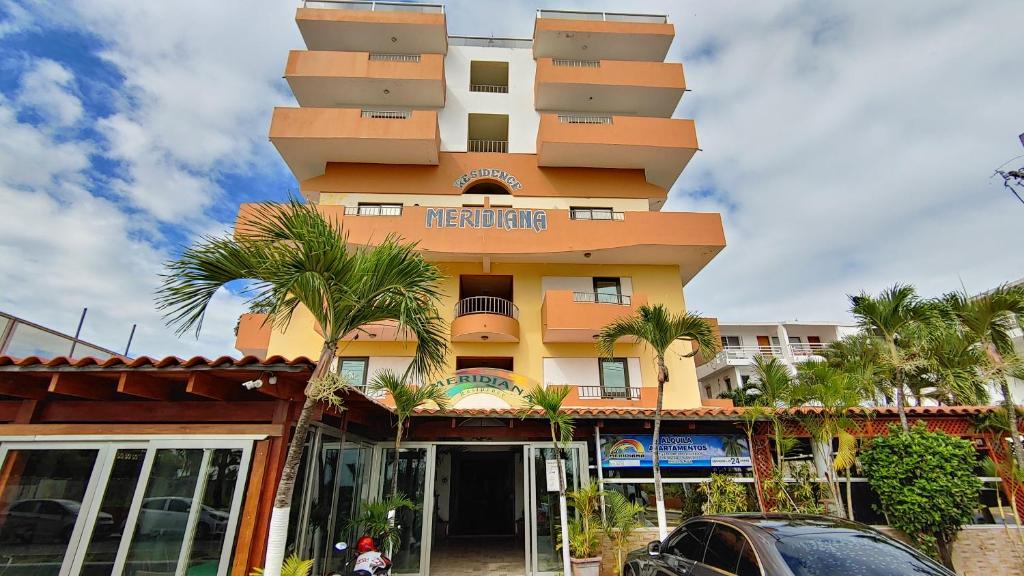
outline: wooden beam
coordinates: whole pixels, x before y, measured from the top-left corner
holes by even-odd
[[[229,388],[229,384],[211,377],[210,375],[200,372],[194,372],[189,375],[186,386],[186,392],[193,395],[209,398],[221,401],[228,401],[233,395],[233,390]]]
[[[40,400],[30,399],[25,399],[22,402],[14,421],[20,424],[28,424],[33,421],[40,408]]]
[[[166,401],[171,399],[173,381],[135,372],[123,372],[120,377],[116,389],[118,393],[154,400]]]
[[[10,396],[16,398],[40,400],[46,397],[47,389],[43,382],[35,379],[8,377],[0,377],[0,395]]]
[[[77,373],[62,372],[53,374],[48,388],[48,392],[92,400],[105,400],[114,397],[114,387],[111,382],[92,375]]]
[[[257,389],[259,393],[283,400],[300,400],[304,399],[304,384],[293,382],[286,382],[278,379],[276,384],[269,384],[267,377],[259,377],[263,381],[263,385]]]
[[[0,422],[7,422],[14,421],[21,409],[22,401],[0,401]]]
[[[253,452],[246,494],[244,502],[236,540],[232,574],[249,574],[252,568],[259,566],[264,558],[251,558],[254,535],[254,528],[260,512],[260,496],[263,489],[263,482],[265,478],[268,455],[271,442],[266,440],[256,442]]]
[[[234,434],[278,436],[283,432],[280,426],[269,424],[164,424],[56,424],[48,423],[46,424],[0,424],[0,435],[6,436],[89,435],[168,435],[185,436],[199,434]]]
[[[270,423],[274,415],[275,401],[238,401],[228,404],[205,401],[155,402],[149,401],[119,401],[98,403],[94,402],[72,401],[55,402],[47,401],[35,421],[52,423],[71,422],[105,423],[191,423],[198,424],[222,422],[237,422]]]

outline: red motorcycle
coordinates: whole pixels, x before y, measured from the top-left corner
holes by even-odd
[[[377,546],[373,538],[367,535],[363,535],[357,542],[356,549],[357,558],[356,556],[351,574],[353,576],[385,576],[389,575],[392,564],[391,560],[378,551]],[[334,547],[339,550],[345,550],[347,547],[347,543],[341,542]]]

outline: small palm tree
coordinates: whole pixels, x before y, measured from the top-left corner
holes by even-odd
[[[319,401],[341,406],[337,394],[346,384],[330,371],[341,337],[368,324],[394,320],[416,337],[417,344],[410,371],[423,376],[442,367],[447,353],[445,326],[436,309],[441,297],[441,271],[415,251],[415,246],[389,236],[375,247],[350,246],[338,223],[324,217],[316,208],[293,199],[287,204],[261,204],[242,216],[234,234],[223,237],[204,237],[167,265],[156,300],[168,324],[177,328],[179,334],[194,330],[198,336],[209,304],[219,289],[238,280],[249,282],[246,291],[252,303],[268,313],[266,322],[280,329],[287,327],[300,306],[310,312],[325,338],[318,360],[305,389],[305,398],[282,470],[269,527],[269,543],[265,563],[267,576],[280,576],[294,485],[314,408]]]
[[[900,345],[901,340],[922,324],[930,322],[934,317],[934,308],[920,298],[912,286],[897,284],[884,290],[876,297],[863,293],[850,297],[851,311],[865,330],[879,339],[882,350],[882,358],[890,376],[890,382],[895,394],[895,399],[900,422],[904,432],[909,432],[909,427],[905,411],[906,403],[905,399],[907,374],[920,363]]]
[[[362,503],[359,513],[348,520],[346,528],[349,533],[358,537],[364,534],[371,536],[383,550],[397,550],[401,542],[401,530],[392,520],[391,515],[392,511],[407,510],[417,510],[416,504],[404,495],[399,493],[380,500]]]
[[[789,367],[779,359],[773,356],[756,355],[754,359],[754,376],[748,384],[748,394],[757,397],[757,405],[768,409],[775,439],[776,460],[781,467],[783,457],[792,447],[794,440],[785,438],[783,433],[782,410],[788,407],[792,398],[794,382]]]
[[[623,553],[628,545],[631,534],[642,525],[645,508],[641,503],[629,501],[622,493],[615,491],[610,491],[605,494],[605,518],[603,526],[606,536],[614,545],[616,552],[616,572],[621,575],[623,563]]]
[[[821,409],[804,420],[804,425],[819,444],[825,446],[824,455],[827,465],[826,479],[830,486],[836,510],[847,517],[852,517],[852,505],[850,495],[849,471],[855,463],[857,447],[856,439],[851,431],[857,426],[850,414],[860,408],[864,397],[863,389],[854,378],[822,361],[810,361],[800,365],[798,369],[798,383],[794,391],[794,397],[800,404],[817,406]],[[839,470],[847,470],[847,510],[842,509],[838,481],[834,473]],[[838,449],[833,456],[832,449],[834,439],[838,441]]]
[[[567,518],[568,512],[563,455],[563,446],[572,442],[574,434],[574,423],[571,417],[563,411],[562,405],[572,390],[567,386],[553,386],[545,387],[537,385],[524,397],[525,404],[522,417],[526,417],[534,410],[539,410],[548,421],[557,466],[559,487],[559,505],[561,525],[561,542],[570,542],[569,526]],[[563,546],[562,551],[564,574],[569,575],[571,571],[569,548]]]
[[[414,411],[433,402],[441,411],[448,410],[448,397],[443,386],[437,383],[433,383],[419,386],[411,385],[401,376],[388,368],[377,373],[368,385],[368,389],[371,394],[386,393],[392,398],[396,420],[394,467],[392,477],[391,496],[398,496],[398,487],[400,456],[400,445],[405,423]]]
[[[946,327],[929,333],[925,349],[925,356],[927,363],[927,377],[936,390],[930,396],[949,405],[972,406],[987,405],[991,401],[984,376],[984,355],[972,338],[953,327]]]
[[[883,347],[881,340],[875,335],[870,333],[858,333],[844,337],[832,343],[820,353],[830,365],[848,374],[861,382],[864,389],[872,391],[869,401],[877,405],[881,399],[883,405],[893,404],[894,392],[886,377],[882,359]]]
[[[681,357],[692,357],[699,353],[705,358],[713,357],[717,350],[719,343],[710,324],[696,313],[672,313],[663,305],[644,305],[639,307],[634,314],[617,319],[603,328],[598,336],[597,344],[599,352],[604,356],[613,357],[616,343],[625,338],[635,338],[650,347],[655,354],[658,384],[658,390],[653,428],[652,449],[653,471],[660,539],[667,537],[667,521],[660,464],[659,443],[665,384],[669,381],[669,371],[664,359],[671,346],[679,342],[685,343],[689,349],[679,353]]]
[[[943,301],[965,335],[976,343],[984,356],[983,373],[985,377],[999,383],[1009,423],[1011,444],[1018,467],[1024,469],[1024,448],[1021,447],[1016,408],[1010,389],[1008,378],[1021,367],[1022,361],[1014,351],[1012,331],[1020,326],[1024,311],[1024,287],[1004,285],[980,296],[969,297],[963,292],[949,294],[943,297]]]

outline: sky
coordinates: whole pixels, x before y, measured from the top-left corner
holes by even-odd
[[[668,14],[677,31],[668,61],[683,61],[689,90],[674,116],[696,119],[701,149],[672,189],[665,210],[722,212],[728,247],[685,288],[689,308],[725,321],[849,320],[847,294],[878,290],[897,281],[914,284],[927,297],[963,287],[974,293],[1024,276],[1024,207],[991,176],[997,167],[1024,153],[1018,134],[1024,132],[1024,78],[1022,68],[1024,3],[1019,0],[796,1],[528,2],[471,0],[446,3],[449,34],[531,37],[535,10],[540,7]],[[233,328],[246,300],[225,289],[214,298],[201,334],[177,335],[165,326],[152,301],[163,265],[199,236],[227,232],[240,202],[284,199],[298,187],[266,136],[275,105],[295,105],[282,76],[288,49],[303,49],[290,0],[200,1],[78,0],[71,2],[0,0],[0,310],[71,333],[84,306],[90,310],[81,335],[101,346],[123,349],[133,324],[138,324],[132,355],[233,355]]]

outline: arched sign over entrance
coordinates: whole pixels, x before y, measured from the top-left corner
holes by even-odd
[[[526,403],[525,397],[534,384],[525,376],[504,370],[491,368],[469,368],[458,370],[450,377],[437,383],[444,386],[451,408],[508,408],[517,409],[525,407]]]
[[[500,182],[504,185],[511,191],[518,191],[523,189],[523,185],[519,179],[513,175],[501,169],[495,168],[481,168],[474,169],[462,175],[453,182],[453,187],[460,189],[464,189],[469,184],[477,180],[482,179],[490,180]]]

